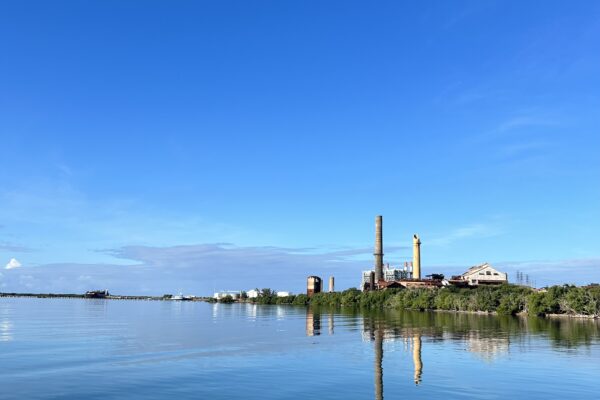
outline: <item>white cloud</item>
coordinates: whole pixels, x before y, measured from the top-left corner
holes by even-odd
[[[12,269],[21,267],[22,264],[16,259],[15,258],[11,258],[11,260],[6,264],[5,268],[8,269]]]

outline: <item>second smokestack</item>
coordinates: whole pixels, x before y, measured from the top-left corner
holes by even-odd
[[[420,248],[421,242],[418,234],[414,234],[413,237],[413,279],[421,279],[421,267],[420,252]]]

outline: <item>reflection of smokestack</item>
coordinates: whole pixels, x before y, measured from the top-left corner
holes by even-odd
[[[375,400],[383,400],[383,370],[382,366],[383,354],[383,331],[380,325],[375,333],[374,344],[375,362]]]
[[[334,277],[332,276],[330,277],[329,278],[329,292],[332,293],[334,292]]]
[[[376,216],[375,225],[376,230],[375,247],[374,253],[375,259],[375,278],[376,282],[383,279],[383,249],[382,226],[382,216]]]
[[[328,331],[329,335],[333,335],[334,333],[334,317],[333,313],[330,313],[328,317]]]
[[[420,252],[420,246],[421,242],[419,237],[418,234],[414,234],[413,237],[413,278],[416,279],[421,279],[421,273]]]
[[[315,336],[320,335],[321,321],[321,315],[318,313],[314,314],[311,308],[307,308],[306,319],[306,336]]]
[[[421,345],[422,343],[420,334],[418,334],[413,337],[413,351],[414,373],[414,380],[417,385],[421,382],[422,368],[423,368],[422,364],[421,355]]]

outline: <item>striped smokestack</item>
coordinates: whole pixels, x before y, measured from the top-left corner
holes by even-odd
[[[375,283],[383,279],[383,249],[382,226],[382,216],[378,215],[380,216],[376,216],[375,223],[376,236],[375,241],[375,249],[374,253],[375,261]]]

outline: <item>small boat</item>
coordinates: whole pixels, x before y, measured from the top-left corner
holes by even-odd
[[[96,290],[92,291],[87,291],[84,296],[86,298],[105,298],[110,295],[109,294],[108,290]]]
[[[173,296],[170,298],[171,300],[182,301],[192,301],[194,298],[194,296],[183,296],[181,292],[177,295]]]

